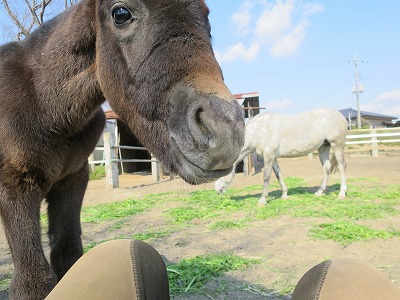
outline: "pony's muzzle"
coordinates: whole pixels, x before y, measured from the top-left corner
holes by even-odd
[[[188,161],[202,170],[209,171],[225,170],[231,167],[237,158],[244,143],[244,124],[243,115],[240,106],[232,96],[228,99],[223,99],[213,94],[205,94],[189,86],[180,86],[171,93],[170,104],[170,118],[168,124],[170,132],[170,137],[174,139],[179,149]]]

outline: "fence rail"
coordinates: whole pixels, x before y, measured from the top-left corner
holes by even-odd
[[[349,131],[349,133],[346,137],[346,147],[345,151],[346,153],[361,151],[361,152],[370,151],[372,157],[379,157],[379,151],[385,149],[379,147],[380,144],[393,144],[397,146],[397,148],[400,143],[400,128],[384,128],[380,129],[358,130]],[[355,145],[363,146],[361,148],[357,148],[353,149],[351,147]],[[369,145],[368,149],[365,147]]]
[[[115,135],[106,131],[103,135],[104,143],[104,147],[96,147],[95,150],[104,152],[104,160],[94,160],[93,153],[89,159],[89,164],[93,165],[98,164],[105,164],[106,168],[106,181],[107,189],[112,189],[119,186],[118,175],[119,177],[118,163],[131,162],[139,163],[150,162],[151,164],[152,175],[155,181],[159,181],[162,175],[162,166],[155,157],[151,156],[151,159],[119,159],[116,152],[120,149],[140,150],[147,151],[146,147],[128,146],[116,145]],[[380,144],[394,144],[396,149],[400,150],[400,128],[382,128],[384,129],[351,130],[346,137],[346,145],[345,152],[364,152],[368,151],[374,157],[378,157],[380,150],[378,146]],[[255,164],[250,162],[254,159],[248,159],[249,163],[245,163],[245,171],[250,172],[254,165]],[[349,149],[355,145],[362,147],[357,149]]]
[[[119,159],[117,156],[117,151],[121,149],[140,150],[147,151],[146,147],[116,145],[115,133],[105,132],[103,134],[104,147],[96,147],[95,150],[104,151],[103,160],[94,160],[94,156],[93,153],[89,159],[89,164],[93,165],[98,164],[105,164],[106,180],[106,188],[109,190],[119,187],[119,174],[118,163],[130,162],[141,163],[151,163],[152,176],[155,181],[159,181],[162,174],[162,166],[155,157],[151,156],[151,159]]]

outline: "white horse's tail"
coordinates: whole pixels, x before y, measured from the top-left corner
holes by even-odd
[[[333,153],[330,161],[331,163],[331,167],[330,172],[331,174],[336,173],[336,172],[338,169],[338,163],[336,158],[334,154]]]

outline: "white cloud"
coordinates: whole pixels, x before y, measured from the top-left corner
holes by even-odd
[[[400,89],[396,89],[394,90],[389,92],[385,92],[377,96],[376,101],[381,102],[386,102],[395,101],[399,103],[400,103]]]
[[[260,48],[259,44],[255,43],[253,44],[248,48],[241,43],[236,44],[230,47],[223,53],[216,52],[216,57],[219,63],[221,63],[225,61],[232,61],[238,59],[242,59],[246,61],[250,61],[254,59],[258,54]]]
[[[239,43],[231,47],[224,53],[219,55],[222,57],[233,51],[232,49],[240,44],[242,49],[254,49],[254,45],[258,45],[258,48],[266,47],[271,55],[275,57],[280,57],[292,55],[299,47],[305,38],[310,22],[309,20],[311,16],[325,10],[321,4],[314,2],[309,2],[305,3],[301,0],[277,0],[273,1],[247,0],[243,2],[239,11],[232,16],[232,21],[238,33],[242,36],[250,35],[252,40],[250,47],[246,47],[243,42]],[[254,59],[259,52],[259,48],[254,56],[245,56],[237,55],[234,59]]]
[[[306,22],[303,22],[287,34],[282,36],[277,40],[273,44],[270,49],[271,54],[276,57],[288,56],[295,52],[305,37],[307,24]]]
[[[376,98],[369,102],[364,104],[362,102],[360,105],[362,110],[394,116],[400,117],[400,89],[397,89],[390,91],[379,94]]]
[[[324,6],[318,3],[305,3],[303,7],[303,15],[306,17],[311,16],[320,12],[324,11]]]
[[[279,2],[270,8],[265,8],[263,12],[259,18],[258,17],[257,24],[255,30],[255,34],[258,39],[265,43],[273,43],[281,38],[290,27],[292,22],[291,19],[291,14],[294,8],[294,4],[293,1],[287,1],[287,3]]]
[[[253,6],[252,2],[248,1],[245,1],[242,5],[240,11],[233,14],[231,18],[232,21],[235,27],[239,33],[246,34],[249,32],[249,25],[252,19],[251,10]]]

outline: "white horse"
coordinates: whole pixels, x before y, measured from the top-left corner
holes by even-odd
[[[337,168],[339,169],[341,176],[341,182],[340,191],[338,197],[345,198],[347,189],[346,182],[346,165],[344,157],[344,149],[347,130],[347,121],[339,111],[330,109],[319,109],[292,116],[287,116],[274,113],[268,113],[257,115],[246,124],[245,143],[237,160],[234,164],[232,172],[226,176],[221,178],[216,182],[215,188],[218,193],[225,192],[234,177],[236,165],[250,153],[255,151],[264,158],[264,189],[261,198],[257,204],[265,206],[268,195],[268,185],[272,168],[282,188],[282,198],[288,198],[287,193],[287,188],[282,177],[277,160],[278,157],[299,157],[310,153],[318,149],[319,157],[322,165],[323,175],[321,186],[315,194],[317,196],[321,196],[325,192],[329,174]],[[333,154],[330,160],[329,153],[331,146],[333,150]]]

